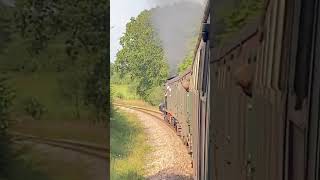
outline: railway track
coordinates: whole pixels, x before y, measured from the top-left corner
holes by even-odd
[[[165,126],[175,133],[176,135],[180,137],[176,130],[169,122],[164,120],[163,117],[162,113],[159,111],[154,110],[141,107],[132,105],[127,105],[119,103],[113,103],[115,106],[128,108],[131,109],[144,113],[155,118]],[[184,144],[183,140],[180,138],[179,138],[183,144]],[[185,146],[188,151],[190,150]]]
[[[135,110],[142,112],[157,119],[163,124],[170,128],[170,129],[176,133],[175,129],[171,126],[169,125],[171,124],[165,123],[167,122],[163,120],[163,116],[161,112],[154,110],[149,109],[137,106],[121,104],[119,103],[113,103],[114,105],[119,107],[123,107]]]
[[[101,146],[94,144],[85,143],[71,140],[59,139],[54,139],[46,138],[30,135],[15,132],[11,132],[10,134],[14,142],[17,143],[25,141],[30,141],[35,143],[44,144],[69,150],[96,157],[96,158],[108,160],[109,158],[109,149],[106,147]]]
[[[189,147],[185,144],[183,140],[171,123],[166,120],[165,121],[162,112],[159,111],[146,108],[132,105],[118,103],[114,103],[113,101],[113,105],[117,107],[121,107],[130,109],[143,113],[152,117],[153,117],[158,120],[160,126],[164,127],[166,129],[170,129],[177,137],[181,143],[188,153],[188,157],[189,155],[191,157],[190,162],[188,161],[191,165],[191,168],[193,168],[192,154],[189,149]]]

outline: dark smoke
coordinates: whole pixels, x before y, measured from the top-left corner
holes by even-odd
[[[178,65],[181,63],[190,48],[190,43],[193,38],[197,36],[199,32],[204,9],[204,1],[200,0],[189,1],[185,0],[178,1],[174,1],[172,4],[172,1],[161,1],[160,7],[152,9],[152,22],[155,29],[159,36],[163,46],[165,53],[167,59],[170,67],[170,74],[176,74]]]

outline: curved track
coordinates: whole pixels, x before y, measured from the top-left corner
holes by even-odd
[[[160,123],[164,125],[175,133],[176,135],[180,137],[175,128],[167,121],[166,122],[163,118],[163,114],[159,111],[154,110],[145,108],[143,107],[135,106],[131,105],[127,105],[119,103],[113,103],[115,106],[129,108],[127,109],[132,109],[146,114],[155,118],[159,120]],[[183,140],[180,138],[179,139],[181,140],[182,144],[184,144]],[[189,151],[188,147],[186,145],[185,148]]]
[[[144,128],[146,135],[146,139],[152,151],[147,154],[146,155],[145,172],[146,170],[145,178],[152,180],[162,179],[175,180],[191,180],[193,176],[192,163],[191,165],[192,160],[185,145],[183,143],[182,139],[178,136],[175,128],[171,127],[171,124],[164,120],[161,111],[153,110],[142,107],[125,104],[113,103],[116,107],[122,110],[133,113],[137,115],[139,121]]]
[[[109,149],[105,147],[93,144],[90,144],[71,140],[61,139],[52,139],[39,137],[31,135],[29,135],[13,132],[14,133],[10,133],[10,134],[12,138],[15,143],[18,143],[22,141],[30,141],[41,144],[44,144],[61,148],[66,149],[85,154],[96,157],[100,159],[105,159],[105,160],[109,159]]]
[[[170,128],[170,129],[176,133],[176,132],[175,128],[165,121],[164,122],[163,115],[160,111],[158,111],[154,110],[141,107],[138,106],[126,105],[118,103],[113,103],[115,106],[128,108],[131,109],[141,112],[142,112],[157,119],[163,124]]]

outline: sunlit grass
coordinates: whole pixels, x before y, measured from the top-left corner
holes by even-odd
[[[149,103],[146,102],[142,100],[126,100],[116,99],[115,98],[114,103],[118,103],[126,105],[138,106],[141,107],[153,110],[159,110],[158,107],[159,106],[153,106]]]
[[[136,115],[131,113],[126,113],[121,111],[119,112],[115,112],[111,121],[111,180],[120,180],[131,179],[129,180],[143,179],[145,158],[146,153],[149,151],[149,147],[146,143],[146,138],[142,126],[140,125]]]
[[[16,97],[14,101],[14,105],[12,109],[13,113],[12,119],[15,120],[11,126],[10,130],[32,135],[50,138],[60,138],[86,142],[104,145],[108,142],[108,129],[102,124],[94,124],[93,122],[95,117],[86,107],[82,106],[80,110],[81,119],[75,119],[75,110],[73,105],[69,101],[64,99],[60,92],[58,79],[59,75],[58,73],[41,72],[35,73],[10,73],[10,84],[16,92]],[[44,105],[47,111],[41,119],[42,120],[33,120],[24,111],[22,103],[24,99],[29,97],[35,97]]]
[[[113,97],[119,99],[133,100],[140,99],[138,95],[136,94],[135,89],[131,88],[130,87],[129,85],[125,84],[111,84],[111,89]]]
[[[35,73],[9,73],[10,80],[10,84],[16,92],[16,97],[14,101],[13,111],[16,117],[20,119],[24,117],[25,115],[23,104],[23,101],[27,98],[33,97],[37,99],[47,110],[42,119],[51,120],[67,120],[74,119],[75,115],[75,109],[74,105],[63,97],[60,88],[58,78],[62,76],[61,73],[49,72],[37,72]],[[80,110],[81,115],[83,119],[87,119],[91,115],[86,107],[82,106]]]

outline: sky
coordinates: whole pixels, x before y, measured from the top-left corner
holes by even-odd
[[[113,62],[115,61],[116,54],[121,47],[119,43],[119,40],[125,31],[125,27],[128,22],[129,22],[131,17],[135,17],[139,15],[140,12],[146,9],[150,9],[157,6],[162,6],[174,3],[176,2],[187,1],[197,2],[203,4],[207,1],[205,0],[133,0],[135,1],[129,0],[111,0],[110,3],[110,16],[111,14],[110,21],[110,61]]]
[[[110,3],[110,11],[111,15],[110,28],[110,60],[112,62],[114,62],[117,51],[121,48],[119,41],[120,37],[122,36],[125,31],[125,27],[130,18],[138,16],[141,11],[152,8],[152,6],[150,2],[150,0],[134,0],[136,1],[128,0],[111,0]]]

